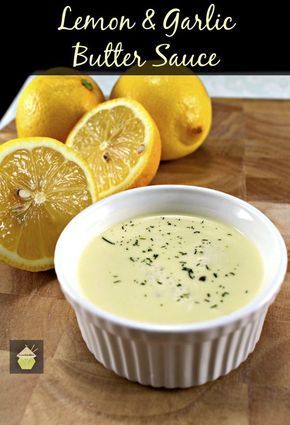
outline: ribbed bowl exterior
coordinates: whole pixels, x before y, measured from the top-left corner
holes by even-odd
[[[249,355],[254,349],[260,337],[268,306],[264,306],[254,314],[234,323],[219,328],[196,332],[173,333],[159,332],[151,332],[122,326],[99,318],[84,310],[82,306],[72,300],[67,296],[75,311],[80,329],[88,348],[100,363],[117,374],[130,380],[155,387],[176,388],[184,388],[204,384],[228,373],[239,366]]]
[[[242,363],[254,349],[259,338],[267,311],[279,291],[287,269],[287,251],[286,246],[278,230],[265,215],[248,203],[224,193],[201,187],[169,185],[132,189],[110,196],[90,206],[75,217],[63,231],[57,243],[55,254],[55,267],[58,279],[65,296],[74,308],[82,335],[89,349],[102,364],[127,379],[155,387],[176,388],[184,388],[205,383],[228,373]],[[80,254],[92,236],[102,233],[106,229],[129,218],[151,214],[160,214],[161,210],[165,214],[191,214],[214,218],[237,228],[255,244],[261,255],[264,267],[263,288],[249,304],[227,316],[199,324],[169,325],[147,324],[119,317],[92,304],[80,291],[77,266]],[[96,285],[99,280],[96,273]]]

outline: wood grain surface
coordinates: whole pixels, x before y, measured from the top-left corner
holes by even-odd
[[[14,269],[0,263],[0,425],[98,424],[103,425],[123,424],[134,425],[217,425],[285,425],[290,423],[290,277],[289,273],[278,297],[268,313],[262,336],[253,354],[239,368],[222,378],[202,386],[184,390],[158,390],[132,383],[119,377],[99,364],[87,349],[80,335],[74,314],[61,293],[54,271],[35,274]],[[215,99],[213,103],[213,128],[205,144],[195,153],[183,159],[162,163],[153,184],[184,184],[205,186],[221,190],[245,199],[265,212],[281,231],[289,249],[290,245],[290,101],[229,100]],[[9,339],[44,339],[44,374],[9,374]],[[13,122],[0,133],[0,143],[15,137],[15,127]]]

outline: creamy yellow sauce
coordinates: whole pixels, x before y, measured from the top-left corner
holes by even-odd
[[[132,320],[162,324],[173,324],[206,321],[228,314],[244,306],[256,296],[262,285],[263,273],[262,259],[257,249],[251,241],[235,228],[217,221],[199,216],[163,215],[137,218],[115,225],[91,240],[82,253],[78,265],[78,281],[81,292],[97,306],[107,311]]]

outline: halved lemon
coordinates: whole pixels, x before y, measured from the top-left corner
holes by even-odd
[[[160,162],[161,148],[160,136],[156,125],[150,115],[140,103],[130,99],[120,98],[102,103],[84,115],[69,134],[66,144],[79,152],[88,163],[92,170],[100,199],[113,193],[133,187],[144,186],[150,183],[157,171]]]
[[[65,225],[79,212],[96,200],[96,193],[94,181],[89,168],[83,159],[72,150],[56,139],[43,138],[27,138],[15,139],[5,143],[0,148],[0,260],[18,268],[31,271],[38,271],[53,268],[53,259],[56,242]]]

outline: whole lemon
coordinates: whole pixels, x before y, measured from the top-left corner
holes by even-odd
[[[166,75],[158,76],[122,75],[116,83],[111,93],[111,98],[122,97],[130,97],[140,102],[144,106],[154,119],[160,131],[162,146],[162,160],[169,160],[179,158],[189,154],[196,150],[203,142],[208,134],[211,126],[212,116],[211,100],[201,80],[196,75]]]
[[[103,93],[93,79],[88,76],[80,75],[42,75],[34,78],[24,89],[21,93],[19,98],[16,115],[16,124],[18,137],[25,137],[42,136],[54,138],[64,142],[72,128],[83,115],[104,100]]]

